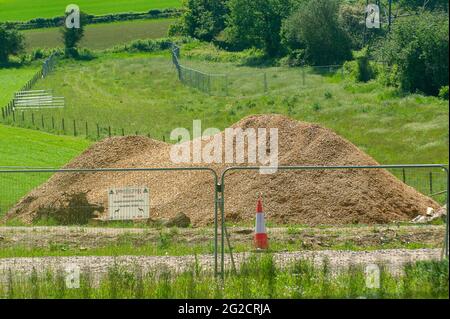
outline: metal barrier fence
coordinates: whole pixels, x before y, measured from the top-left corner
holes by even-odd
[[[149,188],[148,204],[142,203],[137,209],[141,208],[150,212],[150,221],[155,223],[155,227],[164,221],[164,217],[174,212],[192,211],[192,205],[208,219],[214,222],[214,234],[211,238],[211,243],[206,243],[213,253],[212,268],[217,273],[218,266],[218,213],[217,191],[218,177],[213,169],[199,167],[169,168],[65,169],[37,169],[9,168],[2,167],[0,171],[0,221],[4,223],[6,214],[11,217],[6,225],[22,225],[17,218],[17,213],[36,225],[83,225],[94,217],[97,223],[114,222],[110,217],[115,211],[109,194],[111,190],[135,188]],[[180,200],[180,197],[187,199],[195,196],[196,189],[192,187],[186,190],[184,194],[179,194],[181,180],[189,180],[194,177],[202,178],[205,186],[200,195],[204,199],[194,203],[190,200]],[[35,245],[33,238],[26,238],[19,226],[16,237],[16,244],[22,246]],[[8,244],[0,239],[0,248]],[[164,234],[160,234],[159,241],[165,241]],[[123,198],[119,198],[116,203],[122,203]],[[50,247],[54,243],[46,242]],[[95,235],[95,230],[89,232]],[[60,217],[55,220],[57,213]],[[95,246],[95,242],[90,243]]]
[[[233,249],[226,227],[226,217],[236,213],[248,217],[254,214],[254,202],[242,196],[247,193],[253,198],[264,189],[242,189],[235,185],[249,187],[253,185],[249,181],[266,178],[268,183],[281,176],[283,192],[277,195],[276,203],[289,203],[289,192],[294,193],[305,188],[302,183],[291,189],[292,185],[284,178],[289,177],[296,181],[306,181],[315,176],[325,176],[325,182],[331,178],[340,179],[350,175],[348,188],[362,189],[362,200],[370,204],[369,198],[365,191],[370,190],[372,180],[378,180],[378,173],[370,174],[370,172],[387,170],[397,177],[398,182],[403,181],[427,195],[437,196],[437,201],[448,206],[449,194],[448,168],[443,165],[382,165],[378,166],[282,166],[274,168],[278,172],[268,175],[257,175],[260,167],[239,166],[225,169],[220,178],[213,169],[204,167],[166,168],[125,168],[81,169],[31,169],[16,167],[0,167],[0,221],[4,221],[5,213],[10,217],[8,225],[14,226],[16,216],[20,216],[30,222],[39,223],[43,220],[60,225],[82,224],[94,217],[98,212],[101,217],[96,221],[103,222],[108,211],[111,215],[109,192],[116,188],[149,187],[150,196],[149,204],[145,204],[150,211],[150,219],[155,219],[185,211],[204,224],[213,223],[214,227],[211,237],[212,264],[215,274],[225,275],[225,256],[227,249],[230,254],[228,261],[234,264]],[[350,172],[358,172],[359,176],[371,175],[366,185],[362,185],[360,180],[353,181]],[[447,223],[444,244],[445,257],[448,257],[448,223]],[[236,200],[240,202],[240,212],[226,207]],[[327,199],[316,190],[312,199],[321,201]],[[206,174],[199,183],[193,174]],[[428,177],[429,185],[416,184]],[[238,197],[228,198],[234,191],[239,192]],[[272,204],[271,210],[286,210]],[[243,179],[245,173],[253,174],[250,179]],[[420,170],[424,170],[423,174],[411,173]],[[292,223],[289,217],[284,224]],[[20,241],[21,236],[17,235],[15,241]],[[63,209],[59,209],[61,202],[65,205]],[[18,227],[18,235],[22,232],[22,228]],[[0,247],[6,242],[0,239]],[[160,242],[165,240],[161,234]],[[389,201],[389,197],[382,200]],[[349,201],[349,208],[353,204]],[[29,239],[32,245],[34,240]],[[229,182],[234,177],[233,183]],[[55,216],[60,216],[54,221]],[[377,221],[377,216],[372,217]],[[27,239],[22,237],[22,242]]]
[[[285,68],[253,68],[253,70],[246,69],[245,71],[231,73],[227,72],[221,73],[214,73],[205,71],[201,71],[195,66],[188,66],[180,63],[180,48],[173,44],[172,53],[172,61],[177,71],[178,79],[185,85],[196,89],[206,94],[218,96],[249,96],[267,93],[271,91],[281,92],[285,90],[312,87],[325,83],[325,82],[332,83],[345,78],[345,71],[342,65],[312,66]]]
[[[258,178],[266,178],[267,186],[266,190],[270,189],[274,176],[282,174],[290,170],[291,174],[300,173],[296,175],[297,180],[311,178],[311,174],[326,174],[330,172],[341,172],[334,178],[341,178],[351,171],[368,172],[379,170],[387,170],[392,172],[392,175],[404,174],[409,169],[424,169],[428,171],[433,170],[435,176],[441,173],[440,182],[441,192],[444,196],[441,201],[448,209],[449,203],[449,171],[447,165],[381,165],[377,166],[294,166],[266,167],[267,170],[276,170],[276,174],[262,175],[258,175],[261,168],[244,166],[235,167],[231,167],[223,171],[221,175],[221,187],[219,199],[220,205],[220,213],[222,222],[221,241],[221,266],[220,271],[223,275],[225,271],[224,264],[225,249],[227,244],[233,266],[233,250],[230,238],[226,228],[226,216],[225,212],[230,215],[243,213],[227,209],[226,204],[235,201],[239,201],[246,206],[244,211],[254,215],[255,202],[248,202],[245,198],[241,198],[242,194],[247,191],[240,189],[236,190],[236,180],[241,180],[244,176],[244,172],[251,173],[251,176],[247,176],[246,181],[253,181]],[[449,254],[448,243],[449,236],[448,213],[447,215],[445,237],[443,234],[443,251],[442,256],[448,258]],[[231,200],[226,198],[227,180],[231,179],[232,174],[235,178],[233,186],[229,193],[238,192]],[[276,200],[280,203],[289,202],[289,196],[285,194]],[[312,191],[314,200],[322,200],[325,198],[319,193]],[[255,200],[257,197],[257,192],[261,193],[262,189],[252,189]],[[278,210],[282,205],[272,205],[271,210]],[[351,185],[350,187],[369,187],[371,185]],[[282,179],[283,183],[287,183],[285,179]],[[350,200],[343,197],[342,200]],[[403,178],[406,182],[407,177]],[[242,205],[239,204],[240,210]],[[251,186],[249,182],[247,186]],[[288,188],[288,185],[283,186]],[[362,194],[365,194],[365,189]]]

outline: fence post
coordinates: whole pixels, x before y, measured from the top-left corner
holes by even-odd
[[[87,138],[88,136],[88,123],[86,120],[85,127],[85,133],[87,134],[85,134]]]
[[[211,76],[212,75],[208,74],[208,94],[211,95]]]
[[[302,66],[302,83],[304,87],[306,84],[306,77],[305,70],[305,66]]]
[[[41,121],[42,127],[43,129],[45,125],[44,124],[44,116],[42,113],[41,117]]]
[[[228,79],[228,75],[225,75],[225,92],[226,96],[229,96]]]
[[[74,118],[73,123],[74,136],[77,136],[76,124],[76,120]]]
[[[25,120],[25,114],[23,110],[22,112],[22,121],[24,124]]]
[[[265,73],[264,71],[264,92],[267,93],[268,91],[267,75],[266,71]]]
[[[407,184],[406,183],[406,172],[404,167],[402,170],[403,183]]]
[[[63,117],[62,119],[62,129],[64,135],[65,133],[65,122]]]
[[[31,116],[32,114],[32,125],[35,126],[35,124],[34,113],[32,112]]]
[[[98,122],[96,125],[97,129],[97,137],[99,140],[100,136],[100,130]]]
[[[111,126],[108,126],[108,133],[109,137],[113,136],[111,134]]]
[[[433,176],[431,171],[429,174],[429,183],[430,191],[430,195],[433,194]]]
[[[52,129],[55,129],[55,123],[53,115],[52,118]]]

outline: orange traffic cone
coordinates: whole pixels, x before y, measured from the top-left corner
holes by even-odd
[[[269,244],[268,243],[268,238],[265,225],[265,221],[262,204],[262,199],[260,195],[257,203],[256,220],[255,235],[254,240],[256,249],[268,249]]]

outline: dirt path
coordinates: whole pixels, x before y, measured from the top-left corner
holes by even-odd
[[[70,227],[0,227],[0,249],[19,246],[24,247],[46,247],[60,244],[72,248],[94,248],[117,244],[123,238],[134,244],[158,242],[162,234],[171,234],[171,240],[175,243],[183,243],[189,245],[199,244],[212,241],[214,237],[214,230],[210,227],[179,229],[129,228]],[[268,231],[271,242],[288,243],[299,243],[299,250],[328,249],[334,245],[350,244],[360,247],[375,247],[390,244],[401,245],[411,243],[427,244],[431,247],[437,247],[441,246],[445,233],[445,225],[422,225],[418,226],[404,225],[384,225],[382,226],[363,226],[319,227],[311,228],[301,227],[295,228],[269,227]],[[249,227],[229,227],[228,231],[230,235],[231,243],[243,243],[251,245],[253,238],[253,229]]]

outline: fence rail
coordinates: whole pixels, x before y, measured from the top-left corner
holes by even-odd
[[[180,58],[180,47],[173,43],[172,50],[172,61],[177,71],[179,81],[185,85],[196,89],[206,94],[218,96],[249,96],[267,93],[271,91],[280,91],[288,89],[292,89],[312,87],[328,80],[326,78],[333,77],[345,78],[345,71],[342,65],[310,66],[287,68],[273,68],[259,69],[255,68],[254,71],[246,71],[230,73],[212,73],[198,70],[194,67],[189,67],[181,63]]]
[[[65,104],[65,100],[64,97],[54,97],[51,90],[30,90],[28,91],[20,91],[15,93],[14,102],[14,111],[21,109],[25,110],[26,109],[56,108],[64,108]]]
[[[432,164],[411,164],[409,165],[389,165],[367,166],[289,166],[267,167],[264,169],[271,170],[276,170],[278,175],[279,172],[308,171],[322,171],[320,172],[335,171],[362,170],[378,170],[382,169],[391,171],[394,170],[421,169],[430,170],[434,169],[443,172],[445,190],[443,190],[445,197],[444,202],[448,211],[449,203],[449,190],[450,186],[449,179],[449,172],[448,165]],[[225,215],[226,208],[225,207],[226,199],[225,195],[227,180],[231,175],[236,176],[235,174],[246,171],[251,172],[257,172],[261,170],[261,167],[243,166],[238,166],[236,167],[230,167],[224,170],[221,175],[220,194],[219,198],[220,206],[220,217],[222,230],[221,233],[221,273],[225,273],[224,265],[225,245],[227,245],[231,256],[232,263],[233,265],[233,249],[228,236],[225,224],[226,220]],[[447,211],[445,236],[443,234],[443,244],[442,257],[449,259],[449,232],[448,213]]]
[[[29,91],[36,83],[39,79],[44,78],[51,72],[52,72],[56,64],[57,59],[59,55],[55,52],[48,57],[43,63],[41,69],[37,72],[34,75],[18,92]],[[6,106],[1,108],[2,117],[3,121],[10,117],[14,117],[15,107],[15,95],[11,100]]]
[[[93,168],[79,169],[26,169],[14,167],[0,169],[0,209],[4,214],[17,204],[20,199],[27,205],[31,204],[23,196],[34,190],[30,195],[35,200],[41,200],[41,204],[53,205],[46,201],[47,196],[54,196],[54,192],[48,193],[47,187],[43,189],[42,199],[36,195],[36,188],[56,173],[59,177],[53,176],[51,181],[60,180],[62,176],[73,176],[78,184],[85,190],[88,178],[96,181],[95,189],[106,196],[108,189],[119,186],[133,186],[138,180],[140,184],[149,184],[151,195],[153,187],[160,187],[164,183],[168,183],[167,188],[173,190],[175,181],[183,180],[178,174],[189,173],[194,171],[209,173],[212,177],[210,185],[205,188],[206,201],[199,201],[194,205],[204,205],[209,202],[211,209],[214,226],[214,238],[212,242],[214,246],[214,273],[225,275],[225,255],[227,251],[226,245],[233,264],[233,247],[227,232],[225,212],[227,199],[226,194],[235,190],[229,187],[228,179],[232,176],[239,177],[240,172],[249,171],[259,171],[260,167],[241,166],[227,168],[219,176],[213,169],[205,167],[153,168],[109,168],[97,169]],[[277,169],[276,175],[282,172],[316,172],[342,171],[343,176],[349,170],[390,170],[433,170],[440,171],[443,177],[445,197],[444,201],[448,208],[449,196],[448,192],[449,188],[448,169],[446,165],[421,165],[390,165],[368,166],[281,166],[274,168],[266,167],[266,169]],[[448,218],[447,216],[446,232],[443,236],[443,256],[448,257]],[[153,180],[149,179],[149,174],[158,172],[162,174],[174,173],[171,179],[166,179],[167,175],[157,177]],[[70,207],[76,211],[84,209],[87,204],[80,203],[84,206]],[[133,175],[124,182],[119,177],[123,178],[125,173]],[[101,174],[115,174],[109,177],[101,179]],[[176,203],[180,202],[179,194],[175,191]],[[62,189],[58,192],[67,194],[68,189]],[[161,210],[162,204],[153,204]],[[35,204],[36,208],[42,209],[42,205]],[[180,192],[186,196],[185,192]]]

